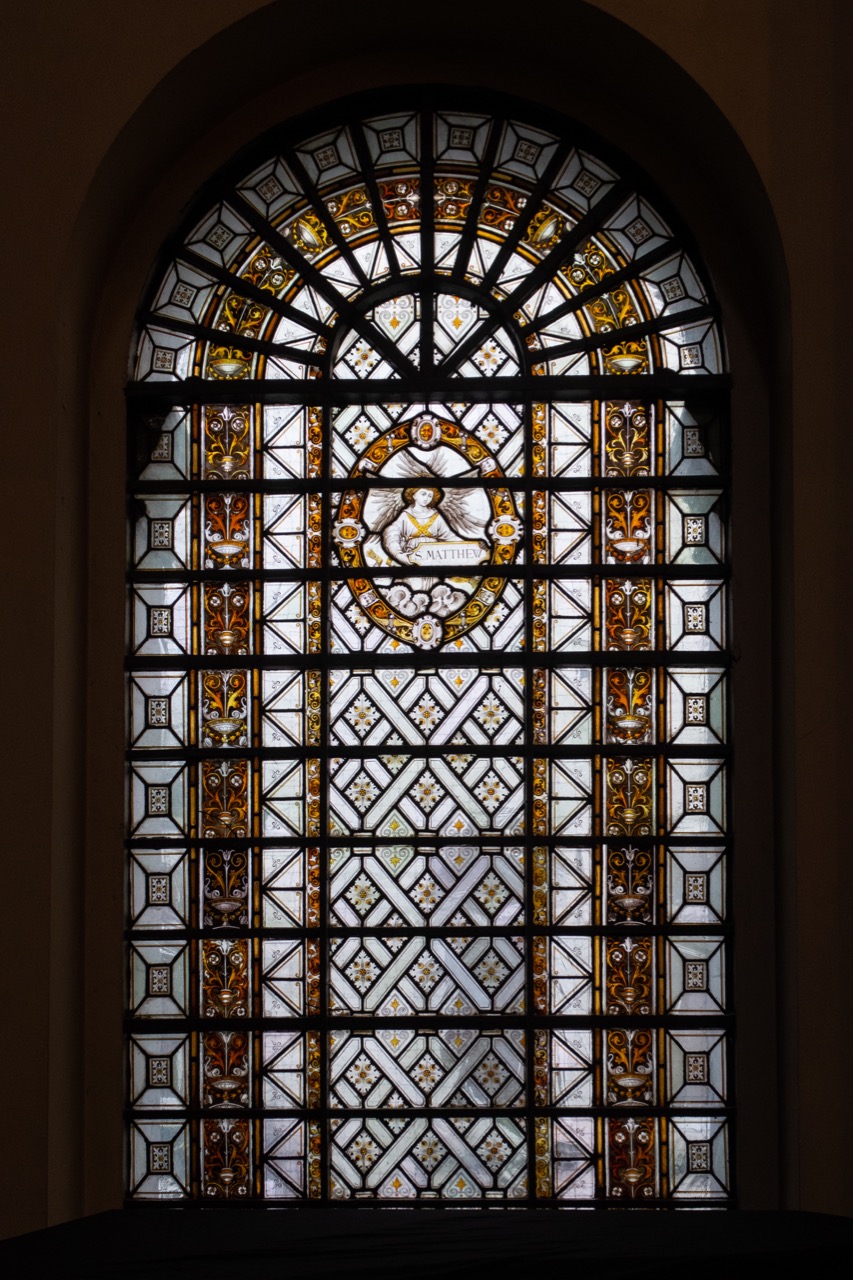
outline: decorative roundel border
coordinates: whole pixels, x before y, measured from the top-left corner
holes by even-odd
[[[419,619],[408,618],[393,607],[385,591],[380,569],[366,578],[350,578],[350,590],[363,611],[390,636],[422,649],[433,649],[443,642],[459,638],[480,622],[502,594],[506,579],[492,576],[470,578],[474,591],[460,606],[441,619],[428,612]],[[503,477],[499,465],[482,443],[457,424],[428,413],[419,413],[412,421],[401,421],[370,444],[351,472],[350,480],[381,478],[383,470],[394,456],[412,448],[428,453],[443,445],[453,450],[476,474],[481,481],[491,481]],[[333,517],[333,535],[342,564],[351,569],[367,568],[364,545],[367,532],[363,511],[371,489],[362,486],[345,488]],[[489,544],[488,565],[508,566],[514,563],[523,528],[512,492],[504,487],[490,485],[485,491],[493,516],[486,530]],[[426,475],[425,483],[440,484],[442,478]],[[408,483],[418,484],[414,476]]]

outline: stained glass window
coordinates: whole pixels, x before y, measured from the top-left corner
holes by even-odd
[[[166,245],[141,311],[128,396],[131,454],[128,688],[128,1196],[133,1200],[690,1206],[730,1204],[730,981],[728,958],[726,375],[717,304],[691,239],[647,181],[572,124],[507,101],[410,90],[346,103],[268,135],[216,178]]]

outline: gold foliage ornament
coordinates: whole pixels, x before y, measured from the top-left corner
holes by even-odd
[[[649,740],[653,729],[652,714],[653,710],[652,695],[653,680],[652,673],[647,668],[617,668],[608,670],[606,695],[607,719],[607,735],[612,742],[637,743]]]
[[[626,1121],[612,1119],[608,1121],[609,1143],[610,1194],[616,1198],[636,1199],[654,1197],[656,1189],[655,1120],[646,1118],[640,1119],[632,1116]]]
[[[606,809],[607,831],[609,835],[624,836],[647,836],[653,833],[653,763],[650,758],[607,758],[606,783]]]
[[[549,250],[559,241],[565,230],[566,224],[565,217],[552,208],[546,206],[537,212],[532,219],[521,243],[529,245],[540,255]]]
[[[203,760],[202,765],[202,834],[204,839],[219,839],[233,837],[245,838],[249,835],[248,822],[248,762],[244,760],[226,760]]]
[[[203,1121],[204,1161],[204,1192],[207,1199],[226,1199],[247,1197],[250,1193],[251,1160],[250,1155],[250,1122],[245,1119],[229,1118]]]
[[[604,584],[605,598],[605,641],[607,650],[642,651],[651,649],[651,617],[652,585],[650,579],[606,579]]]
[[[606,1064],[607,1100],[609,1104],[625,1106],[652,1105],[654,1101],[653,1033],[648,1028],[628,1029],[617,1028],[608,1030],[606,1034]]]
[[[248,969],[248,939],[228,939],[204,940],[202,948],[202,977],[203,1013],[210,1017],[245,1017],[248,1013],[249,974]]]
[[[290,236],[295,246],[305,255],[314,256],[331,246],[328,230],[320,218],[314,213],[309,211],[299,216],[294,222],[290,230]]]
[[[606,476],[648,476],[651,472],[651,455],[649,414],[643,405],[629,402],[608,402],[605,407],[605,472]]]
[[[250,475],[251,441],[251,412],[248,405],[238,406],[206,406],[203,412],[204,464],[204,475],[206,479],[248,479]]]
[[[648,1015],[652,1013],[652,967],[653,945],[651,938],[630,936],[625,938],[607,938],[606,943],[606,986],[607,1014],[612,1015]]]
[[[366,189],[354,188],[326,201],[326,205],[342,235],[347,238],[351,238],[374,227],[375,223],[372,210],[369,204]]]

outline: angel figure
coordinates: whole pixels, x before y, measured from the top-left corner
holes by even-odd
[[[402,494],[404,509],[397,518],[382,530],[382,543],[389,555],[399,563],[416,563],[411,554],[425,542],[448,541],[458,540],[460,536],[448,523],[438,508],[442,495],[438,487],[407,487]]]
[[[488,557],[488,545],[484,537],[485,527],[490,515],[488,501],[481,488],[442,489],[422,482],[403,489],[374,490],[365,513],[372,535],[368,542],[381,545],[386,563],[406,565],[422,563],[417,550],[426,545],[453,544],[447,564],[479,563]],[[473,588],[470,579],[453,577],[443,580],[432,576],[396,578],[388,592],[389,603],[402,614],[413,617],[429,609],[438,616],[446,616],[462,606]]]

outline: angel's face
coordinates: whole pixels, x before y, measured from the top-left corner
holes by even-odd
[[[430,488],[421,488],[416,490],[414,496],[416,505],[421,506],[433,506],[435,499],[434,489]]]

